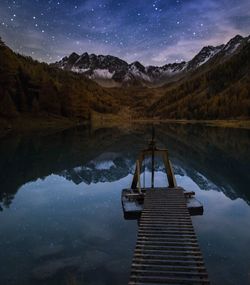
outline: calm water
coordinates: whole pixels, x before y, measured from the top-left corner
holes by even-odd
[[[137,221],[124,221],[120,200],[121,190],[130,185],[137,153],[144,147],[150,136],[150,128],[141,126],[126,131],[118,128],[92,130],[85,128],[74,129],[51,135],[38,135],[1,139],[0,144],[0,284],[7,285],[53,284],[74,285],[80,284],[97,285],[127,285],[137,232]],[[190,190],[194,190],[198,199],[203,202],[205,209],[204,215],[192,218],[212,284],[250,284],[250,131],[197,126],[160,125],[156,127],[158,146],[167,146],[174,168],[178,184]],[[162,170],[162,165],[157,163],[156,184],[164,186],[166,178]],[[146,174],[141,177],[147,183],[150,175],[146,166]]]

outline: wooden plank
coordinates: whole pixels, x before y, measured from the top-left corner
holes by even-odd
[[[150,249],[144,250],[136,248],[135,251],[135,257],[142,256],[146,256],[149,258],[153,258],[166,255],[171,256],[175,255],[176,256],[202,256],[200,251],[194,251],[190,250],[184,251],[176,251],[164,250]]]
[[[151,215],[145,216],[145,213],[139,222],[140,224],[140,221],[144,221],[149,220],[154,221],[158,222],[156,221],[160,221],[173,222],[171,221],[180,222],[187,222],[192,223],[190,219],[187,217],[169,217],[166,221],[165,217],[160,217],[162,216],[156,215],[155,217]]]
[[[173,229],[175,228],[168,226],[170,227],[163,228],[145,227],[139,228],[138,233],[156,233],[154,234],[161,233],[169,233],[171,235],[175,235],[173,234],[180,233],[190,235],[195,235],[194,231],[189,229],[190,230],[179,228]]]
[[[162,227],[164,227],[164,229],[168,229],[175,230],[181,229],[192,230],[193,232],[193,227],[189,225],[184,224],[184,225],[179,224],[179,225],[174,224],[160,223],[157,224],[153,223],[140,223],[140,229],[154,229],[161,230]]]
[[[208,278],[202,255],[200,250],[186,203],[185,197],[182,189],[176,188],[165,190],[161,188],[148,190],[145,195],[144,206],[139,223],[138,235],[132,265],[129,285],[139,285],[174,284],[209,284]]]
[[[163,218],[164,219],[159,218],[159,217],[155,219],[149,218],[144,218],[146,217],[142,218],[141,219],[139,223],[140,224],[146,223],[163,224],[187,224],[192,225],[192,222],[187,219],[183,221],[179,219],[169,219],[167,220]]]
[[[186,241],[189,242],[191,241],[197,243],[197,239],[194,235],[194,237],[186,237],[180,236],[182,237],[168,236],[164,236],[156,235],[158,236],[152,235],[148,235],[142,236],[144,235],[138,235],[138,240],[146,240],[144,241],[151,240],[151,241],[153,240],[175,242],[182,242],[182,243]]]
[[[197,244],[196,242],[194,243],[185,241],[185,243],[181,242],[171,242],[163,240],[149,240],[145,241],[144,239],[138,239],[137,242],[137,244],[140,244],[145,246],[148,245],[158,245],[171,246],[176,247],[185,246],[192,246],[197,248]]]
[[[196,259],[184,259],[184,260],[180,257],[178,260],[177,258],[171,259],[172,258],[164,260],[154,259],[146,260],[146,261],[139,258],[136,259],[136,258],[133,259],[133,263],[139,264],[152,265],[156,265],[160,266],[169,265],[175,266],[176,265],[190,266],[194,266],[198,267],[200,266],[204,266],[204,262],[203,262],[202,258]]]
[[[205,272],[204,271],[200,272],[197,270],[192,272],[183,270],[182,271],[178,271],[170,269],[161,270],[149,269],[133,269],[132,272],[132,274],[137,274],[143,276],[175,276],[182,277],[180,276],[191,277],[208,277],[208,274]]]
[[[197,244],[187,245],[187,247],[184,243],[182,246],[160,245],[149,245],[137,244],[135,248],[135,254],[136,252],[137,251],[142,253],[149,252],[162,252],[164,255],[166,251],[167,252],[171,252],[169,251],[176,252],[186,252],[190,251],[195,252],[200,252],[199,247],[198,248]]]
[[[132,263],[132,268],[139,269],[137,268],[144,269],[152,269],[161,271],[165,269],[167,270],[178,271],[196,271],[197,273],[197,269],[199,271],[206,271],[206,270],[205,266],[201,266],[199,267],[195,266],[173,265],[164,265],[158,266],[160,265],[146,264],[142,264]]]
[[[131,281],[138,282],[147,282],[147,284],[151,284],[152,282],[156,282],[159,284],[169,284],[169,282],[172,282],[172,284],[190,284],[188,285],[195,284],[210,284],[209,280],[206,278],[200,279],[202,278],[183,278],[171,277],[153,276],[141,276],[131,274]],[[131,284],[139,284],[137,283],[128,283]]]

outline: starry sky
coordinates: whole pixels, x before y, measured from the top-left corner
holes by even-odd
[[[15,51],[46,62],[55,62],[74,51],[80,54],[84,52],[100,54],[110,54],[119,57],[131,63],[137,59],[145,65],[161,65],[172,62],[179,62],[183,60],[190,60],[203,46],[223,44],[238,33],[244,36],[250,35],[250,0],[244,0],[122,0],[7,0],[0,0],[0,35],[5,43]]]

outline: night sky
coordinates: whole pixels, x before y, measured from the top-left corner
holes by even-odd
[[[58,60],[74,51],[78,53],[86,52],[90,53],[115,55],[130,62],[138,60],[145,64],[161,65],[171,62],[189,60],[205,45],[214,45],[224,43],[237,34],[245,36],[250,35],[250,0],[163,0],[129,0],[125,1],[107,0],[19,0],[12,1],[6,0],[0,0],[0,35],[6,44],[18,52],[46,62],[53,62]]]

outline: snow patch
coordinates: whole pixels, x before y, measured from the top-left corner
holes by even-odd
[[[72,67],[72,69],[70,69],[74,72],[79,73],[84,73],[90,70],[89,68],[83,69],[76,67]]]
[[[176,74],[180,72],[180,70],[174,70],[171,68],[167,68],[169,69],[163,70],[163,73],[166,75],[168,75],[170,76]]]
[[[78,173],[82,171],[82,167],[80,165],[79,167],[75,167],[74,170],[77,174]]]
[[[229,55],[230,54],[231,54],[235,52],[241,44],[241,41],[240,43],[236,43],[234,46],[233,44],[229,42],[226,46],[225,45],[224,51],[227,51]]]
[[[213,57],[219,52],[222,50],[219,48],[217,48],[219,49],[211,50],[206,58],[197,65],[197,67],[203,65],[204,64]]]
[[[83,171],[90,171],[92,170],[88,167],[82,166],[77,167],[73,168],[74,172],[78,174],[82,172]]]
[[[108,170],[112,167],[115,167],[115,165],[113,161],[104,161],[102,162],[96,163],[95,168],[98,170]]]
[[[208,190],[215,190],[219,191],[218,187],[212,182],[209,180],[203,175],[199,172],[196,172],[197,178],[201,181],[196,181],[197,184],[199,184],[199,186],[201,189]]]
[[[240,45],[240,43],[236,44],[230,52],[231,54],[235,52],[238,48]]]
[[[116,72],[112,72],[112,73],[107,69],[95,69],[93,72],[93,76],[92,74],[91,79],[99,78],[112,79],[112,78],[115,73]]]
[[[127,82],[131,80],[131,77],[127,72],[123,80],[125,82]]]
[[[129,70],[131,73],[132,74],[136,77],[139,78],[141,78],[146,81],[151,81],[151,78],[149,76],[142,72],[138,70],[138,68],[134,65],[132,64]]]

